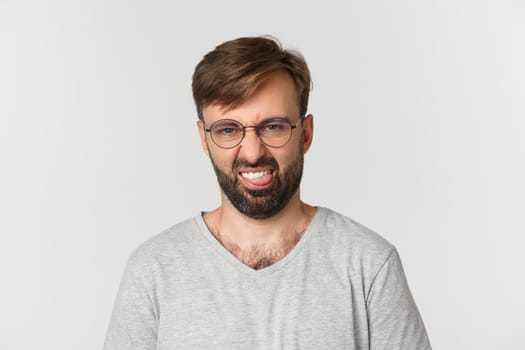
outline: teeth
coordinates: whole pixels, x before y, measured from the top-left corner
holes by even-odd
[[[245,178],[249,179],[253,179],[258,178],[271,173],[271,171],[266,170],[268,171],[252,172],[242,172],[241,175]]]

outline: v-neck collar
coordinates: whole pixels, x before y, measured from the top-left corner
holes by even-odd
[[[225,248],[213,235],[208,228],[203,218],[204,212],[196,216],[195,221],[199,228],[199,230],[218,254],[242,272],[250,275],[254,277],[260,277],[269,275],[285,267],[288,263],[292,261],[297,254],[302,251],[312,235],[317,232],[320,218],[324,212],[324,208],[320,207],[316,207],[316,211],[310,223],[302,236],[295,246],[281,259],[275,263],[262,269],[256,270],[246,265]]]

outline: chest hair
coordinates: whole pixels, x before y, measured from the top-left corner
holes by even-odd
[[[214,235],[221,244],[233,255],[244,264],[256,270],[262,269],[275,263],[285,257],[295,246],[303,235],[304,231],[292,234],[291,234],[289,238],[285,239],[278,243],[253,245],[248,248],[242,249],[240,246],[233,242],[228,240],[217,232],[213,232]]]

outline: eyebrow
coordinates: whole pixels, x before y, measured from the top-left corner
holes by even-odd
[[[273,120],[279,119],[280,120],[285,120],[289,122],[289,123],[293,123],[292,122],[288,116],[270,116],[272,117],[265,118],[259,121],[256,125]],[[224,121],[234,121],[239,123],[243,125],[243,126],[247,126],[231,117],[227,117],[227,118],[220,119],[215,122]]]

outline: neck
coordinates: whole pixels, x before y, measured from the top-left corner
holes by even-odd
[[[255,269],[269,266],[284,257],[299,241],[314,215],[316,209],[300,201],[298,195],[293,197],[285,208],[272,217],[264,219],[254,219],[246,216],[235,209],[228,201],[224,201],[220,207],[211,212],[205,214],[204,219],[209,229],[219,242],[235,256],[245,264]]]

